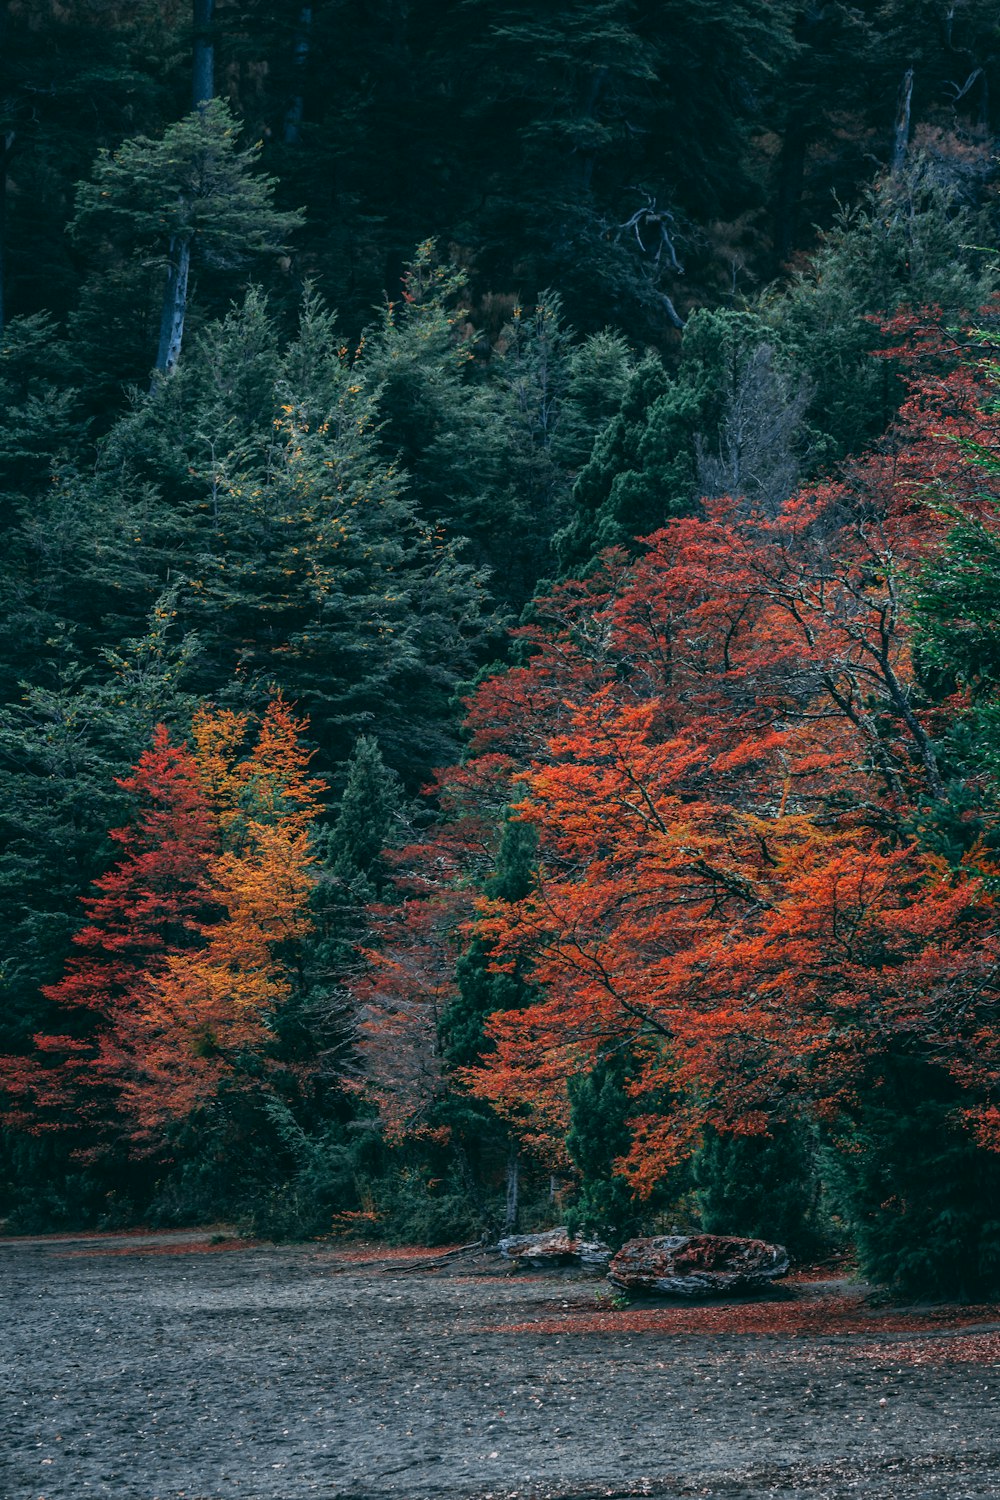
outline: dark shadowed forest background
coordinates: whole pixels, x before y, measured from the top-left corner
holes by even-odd
[[[274,1238],[356,1230],[430,1244],[563,1221],[620,1241],[645,1228],[694,1227],[784,1240],[801,1257],[854,1248],[869,1276],[905,1289],[970,1295],[1000,1288],[1000,302],[1000,22],[993,0],[523,0],[242,0],[9,0],[0,15],[0,932],[3,1214],[7,1231],[232,1219]]]

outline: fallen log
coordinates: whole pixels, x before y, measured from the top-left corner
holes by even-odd
[[[633,1239],[625,1244],[610,1262],[608,1278],[616,1286],[628,1292],[656,1292],[687,1297],[708,1296],[744,1290],[765,1285],[787,1273],[791,1261],[784,1247],[759,1240],[706,1234],[695,1234]]]

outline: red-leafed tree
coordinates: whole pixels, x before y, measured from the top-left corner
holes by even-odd
[[[51,1032],[34,1036],[35,1054],[5,1062],[4,1077],[10,1121],[34,1133],[50,1130],[72,1133],[77,1156],[96,1156],[128,1142],[152,1150],[162,1143],[166,1127],[206,1104],[240,1073],[265,1071],[277,1015],[292,993],[301,942],[309,931],[308,900],[313,884],[308,830],[319,809],[320,783],[308,774],[309,753],[300,741],[304,726],[280,697],[269,705],[251,742],[249,717],[207,707],[195,715],[193,751],[172,744],[162,725],[122,788],[137,798],[135,821],[110,833],[122,856],[84,903],[88,916],[61,981],[45,990],[57,1017]]]
[[[474,1073],[474,1085],[502,1108],[533,1107],[555,1133],[566,1129],[566,1080],[624,1039],[641,1065],[633,1084],[634,1144],[622,1168],[646,1189],[695,1144],[705,1123],[752,1132],[794,1101],[833,1111],[856,1090],[889,1045],[920,1045],[956,1076],[977,1077],[969,1109],[988,1108],[994,1080],[981,1046],[997,992],[993,902],[975,849],[957,869],[918,847],[907,827],[916,809],[945,796],[934,733],[941,706],[924,704],[915,682],[904,606],[907,564],[928,555],[934,525],[879,460],[867,474],[866,512],[839,486],[802,497],[774,522],[720,502],[705,518],[677,523],[660,535],[588,623],[606,664],[603,684],[593,692],[594,653],[569,631],[558,637],[565,682],[556,729],[517,776],[524,793],[519,812],[539,829],[542,875],[537,888],[517,903],[483,903],[482,930],[503,954],[531,956],[544,1001],[491,1023],[496,1050]],[[667,1115],[643,1105],[664,1097],[678,1101]],[[538,657],[543,675],[550,671],[551,648]],[[572,686],[577,662],[586,693]]]
[[[165,726],[155,729],[152,748],[142,754],[132,774],[118,783],[136,799],[134,820],[109,834],[119,850],[119,862],[97,882],[98,895],[83,899],[88,921],[77,935],[64,977],[44,992],[54,1008],[54,1030],[35,1037],[35,1055],[4,1062],[4,1086],[11,1100],[9,1118],[35,1132],[49,1130],[71,1131],[82,1154],[92,1153],[115,1142],[122,1132],[122,1076],[106,1053],[111,1039],[127,1027],[152,978],[165,970],[172,956],[186,953],[201,943],[201,930],[220,913],[211,888],[210,867],[218,852],[217,820],[207,801],[196,761],[187,747],[172,744]]]
[[[477,1091],[557,1150],[569,1122],[568,1080],[624,1046],[636,1062],[629,1082],[633,1140],[619,1167],[645,1192],[695,1146],[705,1125],[752,1133],[797,1110],[844,1118],[897,1055],[916,1056],[961,1088],[964,1115],[991,1144],[1000,1075],[995,1011],[1000,989],[992,858],[981,838],[944,855],[917,833],[949,800],[945,729],[965,709],[965,688],[929,698],[916,666],[910,610],[921,576],[945,547],[956,513],[996,526],[992,474],[968,459],[998,447],[988,362],[957,361],[947,334],[921,330],[910,399],[890,443],[836,481],[796,495],[777,517],[754,513],[742,500],[722,500],[658,533],[634,565],[612,553],[588,581],[567,583],[537,607],[537,623],[523,630],[527,662],[484,683],[469,708],[474,752],[484,756],[483,802],[509,803],[538,830],[538,880],[518,901],[481,900],[473,929],[502,965],[525,969],[543,997],[535,1004],[493,1016],[484,1058],[464,1075]],[[904,318],[889,332],[913,341],[914,328]],[[397,948],[394,971],[408,972]]]
[[[197,713],[193,728],[197,768],[219,830],[221,848],[209,860],[206,875],[213,911],[208,920],[192,921],[189,944],[174,949],[147,976],[118,1025],[103,1039],[102,1064],[119,1079],[123,1103],[137,1138],[155,1141],[169,1122],[184,1118],[216,1097],[221,1087],[248,1073],[264,1072],[279,1012],[292,995],[301,943],[310,930],[308,899],[314,883],[308,830],[319,809],[320,783],[307,773],[310,754],[300,739],[306,726],[279,696],[268,707],[251,742],[248,716],[208,707]]]

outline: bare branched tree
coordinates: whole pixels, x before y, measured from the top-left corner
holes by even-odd
[[[763,342],[737,356],[732,365],[722,418],[715,435],[699,434],[696,439],[697,473],[702,493],[710,498],[725,495],[742,496],[770,516],[775,516],[800,480],[805,448],[804,417],[812,395],[808,382],[796,380],[776,367],[773,348]]]

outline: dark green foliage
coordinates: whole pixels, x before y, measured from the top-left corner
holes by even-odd
[[[461,131],[448,151],[449,175],[457,184],[470,170],[484,199],[476,212],[472,192],[459,209],[456,237],[475,246],[477,265],[491,287],[558,285],[571,301],[575,316],[590,330],[612,319],[627,322],[643,336],[661,337],[669,327],[668,298],[676,294],[681,262],[702,249],[693,223],[744,212],[755,193],[751,132],[760,118],[762,92],[790,49],[792,6],[774,5],[764,14],[751,3],[693,6],[670,3],[639,13],[623,0],[558,0],[535,9],[467,0],[454,6],[428,57],[434,76],[451,79]],[[629,220],[649,205],[652,218],[638,239]],[[466,58],[468,72],[455,71],[459,56]]]
[[[41,505],[28,506],[14,541],[7,623],[16,634],[10,657],[34,653],[56,624],[75,627],[83,647],[136,630],[169,578],[179,622],[196,631],[201,645],[194,688],[260,707],[276,680],[310,715],[314,734],[331,761],[345,759],[359,730],[371,726],[391,761],[416,783],[453,752],[451,699],[473,665],[484,630],[484,580],[431,525],[419,519],[401,473],[377,454],[377,398],[345,358],[328,314],[314,298],[306,298],[297,338],[282,348],[262,297],[253,292],[223,322],[204,331],[173,379],[152,398],[141,397],[105,438],[94,473],[65,467],[48,488]]]
[[[314,929],[305,942],[303,957],[303,991],[301,1005],[285,1020],[286,1045],[290,1044],[292,1027],[300,1028],[298,1050],[309,1056],[326,1054],[329,1068],[337,1074],[352,1056],[352,1010],[344,989],[345,980],[358,964],[357,945],[365,939],[368,905],[386,896],[383,851],[399,841],[404,818],[399,778],[384,765],[376,740],[369,736],[360,736],[346,768],[346,779],[336,818],[314,834],[315,884],[309,906]]]
[[[214,99],[166,129],[161,139],[139,136],[129,138],[115,152],[103,152],[96,161],[90,181],[80,182],[70,233],[86,245],[106,239],[131,251],[166,253],[170,239],[187,239],[202,246],[201,253],[210,264],[231,269],[252,254],[282,250],[283,240],[301,220],[301,214],[279,214],[271,208],[274,180],[252,174],[260,146],[237,149],[239,123],[223,99]]]
[[[21,1051],[32,1031],[40,1028],[48,1008],[38,991],[42,984],[55,982],[80,918],[79,900],[110,860],[107,829],[123,823],[127,800],[114,778],[125,775],[148,744],[153,724],[186,716],[191,703],[182,690],[193,642],[177,641],[172,628],[170,595],[155,605],[146,635],[107,650],[100,669],[85,669],[74,657],[71,640],[53,640],[50,659],[39,664],[45,684],[26,689],[20,701],[0,708],[0,921],[5,935],[0,975],[3,1001],[0,1011],[0,1050]]]
[[[478,1215],[479,1233],[512,1232],[519,1220],[518,1194],[511,1190],[521,1174],[516,1138],[485,1101],[472,1098],[463,1088],[453,1083],[448,1095],[434,1106],[434,1122],[448,1130],[463,1182]],[[521,1008],[530,1001],[533,992],[518,967],[512,971],[493,969],[490,945],[475,936],[456,960],[457,997],[443,1011],[437,1024],[441,1058],[449,1072],[476,1064],[493,1046],[484,1030],[489,1017],[499,1011]],[[508,817],[504,823],[493,873],[485,883],[485,892],[496,899],[517,900],[531,888],[538,835],[532,826]],[[500,1201],[503,1191],[508,1197],[505,1205]]]
[[[820,1207],[821,1190],[816,1146],[810,1129],[799,1121],[774,1122],[768,1135],[755,1136],[724,1134],[709,1130],[694,1161],[695,1198],[705,1232],[759,1238],[785,1245],[796,1259],[805,1259],[826,1247],[828,1238]]]
[[[158,126],[175,115],[175,88],[170,75],[184,63],[175,7],[148,0],[97,7],[79,1],[34,0],[5,6],[0,14],[0,139],[9,139],[3,165],[9,181],[6,215],[0,214],[0,261],[5,271],[6,304],[10,315],[50,309],[59,318],[72,306],[79,282],[79,269],[63,231],[72,209],[73,185],[88,173],[98,147],[114,147],[127,135]]]
[[[998,467],[995,457],[977,445],[965,449],[983,481],[977,500],[984,514],[959,513],[942,549],[924,568],[913,591],[912,610],[915,629],[915,656],[927,697],[939,700],[961,689],[967,696],[963,709],[951,720],[941,751],[942,761],[952,776],[946,805],[924,808],[918,824],[918,835],[956,864],[978,842],[991,853],[998,846],[995,810],[1000,783],[999,725],[1000,721],[1000,549],[989,523],[989,511],[995,507]]]
[[[552,568],[552,537],[568,518],[573,478],[589,457],[594,439],[616,409],[634,360],[624,340],[607,331],[581,340],[565,320],[561,296],[545,290],[532,308],[514,305],[491,345],[473,336],[463,302],[467,295],[467,280],[457,267],[441,262],[433,243],[422,244],[403,275],[403,300],[389,305],[380,323],[367,334],[354,367],[376,396],[380,446],[385,458],[406,468],[422,516],[444,525],[449,535],[467,537],[472,558],[491,569],[491,587],[498,598],[520,609],[533,594],[539,578]]]
[[[372,898],[380,894],[385,872],[381,854],[392,841],[393,826],[401,812],[398,778],[386,768],[376,741],[372,736],[359,736],[349,763],[336,821],[331,830],[326,852],[328,866],[333,876],[349,884],[359,876],[366,881]]]
[[[637,8],[630,0],[396,0],[308,7],[216,0],[213,38],[220,97],[191,113],[192,9],[148,0],[15,0],[0,11],[0,880],[2,1046],[20,1053],[50,1018],[39,987],[58,979],[85,894],[109,861],[107,831],[127,815],[118,784],[161,719],[182,739],[199,699],[256,712],[278,688],[309,718],[315,770],[330,798],[315,844],[314,928],[266,1060],[269,1088],[244,1084],[177,1129],[169,1161],[110,1155],[98,1170],[71,1160],[63,1143],[13,1135],[4,1149],[5,1193],[20,1228],[232,1215],[259,1234],[316,1235],[351,1213],[398,1239],[465,1240],[501,1226],[519,1147],[510,1127],[459,1085],[460,1070],[488,1052],[487,1018],[536,999],[526,964],[497,972],[488,943],[465,937],[437,1040],[449,1088],[434,1107],[435,1138],[388,1150],[349,1087],[360,1071],[348,983],[370,931],[371,904],[397,900],[390,853],[435,815],[418,797],[434,768],[459,756],[459,696],[548,578],[585,572],[603,547],[624,546],[725,492],[773,515],[794,487],[881,435],[904,393],[876,319],[909,304],[938,303],[946,323],[995,288],[994,119],[1000,49],[991,1],[866,4],[687,0]],[[992,1164],[968,1142],[942,1080],[900,1065],[852,1123],[842,1187],[868,1268],[907,1287],[991,1286],[990,1227],[977,1205],[996,1193]],[[972,701],[940,748],[950,794],[912,819],[912,833],[951,860],[992,845],[998,761],[1000,560],[985,527],[963,520],[917,589],[918,653],[929,700],[965,686]],[[768,1139],[708,1137],[696,1167],[705,1227],[784,1238],[805,1254],[817,1235],[812,1138],[786,1125]],[[569,1147],[581,1180],[572,1222],[620,1241],[668,1202],[637,1204],[613,1165],[629,1146],[628,1054],[620,1051],[572,1081]],[[485,894],[514,901],[532,889],[534,830],[507,817]],[[907,67],[915,70],[909,138],[892,145],[896,92]],[[534,1215],[549,1213],[537,1167],[521,1162]],[[969,1276],[947,1281],[959,1253]]]
[[[282,252],[286,238],[302,221],[301,213],[280,211],[273,206],[274,181],[251,171],[261,150],[259,144],[238,150],[239,123],[222,99],[211,99],[165,130],[162,139],[131,137],[114,152],[103,152],[93,167],[92,180],[79,184],[75,214],[68,231],[89,251],[108,242],[130,258],[162,265],[166,276],[156,368],[162,374],[171,374],[180,356],[187,307],[190,267],[193,256],[218,269],[231,270],[256,255]]]
[[[0,1202],[5,1232],[28,1234],[85,1228],[116,1228],[135,1222],[137,1202],[129,1190],[129,1175],[125,1161],[119,1161],[117,1178],[110,1178],[106,1170],[84,1167],[68,1158],[65,1142],[49,1136],[40,1137],[6,1131],[0,1143]]]
[[[236,1222],[245,1232],[275,1240],[300,1239],[330,1232],[335,1215],[356,1211],[359,1205],[356,1142],[346,1128],[347,1111],[342,1101],[327,1110],[326,1118],[310,1118],[299,1101],[244,1087],[221,1097],[212,1110],[195,1116],[174,1130],[171,1146],[172,1159],[147,1176],[145,1197],[136,1200],[134,1209],[160,1223],[187,1224],[226,1219]]]
[[[626,1154],[631,1144],[630,1105],[626,1090],[630,1072],[630,1059],[626,1050],[621,1049],[605,1056],[590,1070],[570,1080],[571,1127],[567,1136],[567,1148],[580,1177],[580,1188],[571,1211],[571,1229],[578,1225],[585,1232],[601,1238],[616,1248],[641,1231],[649,1217],[652,1206],[637,1199],[615,1167],[616,1160]]]
[[[772,512],[791,493],[815,446],[803,420],[809,392],[792,356],[757,313],[700,310],[685,325],[675,376],[669,377],[660,359],[651,354],[632,372],[617,413],[595,440],[589,461],[578,476],[572,495],[577,514],[555,540],[563,569],[571,573],[588,566],[604,547],[635,548],[635,540],[660,528],[673,517],[691,513],[701,496],[743,494],[750,503]]]
[[[982,201],[984,164],[973,154],[968,162],[930,143],[925,151],[915,151],[903,169],[877,179],[854,208],[844,208],[803,271],[765,307],[768,322],[812,388],[809,416],[817,431],[828,437],[830,458],[859,451],[883,432],[901,402],[903,391],[891,363],[870,357],[887,342],[877,322],[902,307],[937,306],[948,320],[974,313],[989,295],[995,281],[984,246],[991,242]]]
[[[839,1136],[837,1153],[827,1159],[832,1188],[858,1250],[863,1273],[905,1294],[973,1298],[995,1296],[1000,1286],[1000,1155],[978,1148],[960,1113],[966,1100],[954,1083],[919,1056],[899,1056],[865,1089],[862,1102]]]
[[[389,1158],[378,1179],[369,1183],[368,1188],[379,1232],[391,1243],[432,1246],[477,1241],[483,1233],[483,1219],[470,1195],[468,1184],[459,1168],[454,1164],[413,1160],[413,1153],[401,1153]]]
[[[520,972],[491,969],[491,949],[480,939],[475,937],[456,962],[459,996],[442,1014],[439,1025],[442,1055],[451,1068],[471,1066],[489,1046],[484,1030],[485,1023],[493,1012],[521,1008],[528,1002],[530,990]],[[498,900],[517,901],[531,889],[537,835],[532,825],[509,818],[504,823],[494,873],[486,883],[486,894]],[[472,1107],[482,1112],[483,1106],[476,1102]]]
[[[951,530],[943,553],[924,571],[914,603],[921,658],[926,667],[944,674],[944,684],[958,680],[980,698],[995,691],[1000,681],[1000,546],[995,530],[974,517],[962,517]],[[990,456],[982,454],[976,456],[995,487],[997,466]]]
[[[7,503],[4,507],[5,526],[19,493],[35,493],[48,481],[51,456],[71,449],[81,436],[81,394],[70,382],[70,364],[67,350],[49,313],[40,313],[11,320],[4,329],[0,351],[0,408],[5,416],[0,435],[0,480]]]
[[[679,452],[664,454],[669,471],[665,475],[654,471],[651,431],[661,424],[667,429],[678,423],[685,400],[677,397],[659,359],[650,354],[630,377],[619,410],[596,440],[589,462],[578,477],[573,494],[576,514],[570,525],[555,538],[563,570],[574,573],[604,547],[625,544],[661,525],[675,509],[688,508],[693,497],[694,473],[691,432],[680,433]]]

